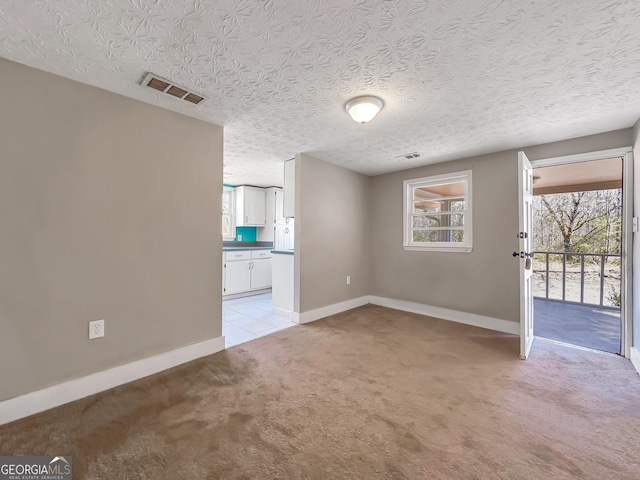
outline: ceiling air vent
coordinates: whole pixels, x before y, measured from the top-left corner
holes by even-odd
[[[163,78],[151,73],[147,73],[141,84],[183,100],[197,105],[203,103],[206,99],[205,97],[199,94],[192,92],[185,88],[174,84]]]
[[[393,158],[400,159],[404,159],[409,160],[413,159],[418,158],[422,155],[417,152],[412,152],[410,153],[404,154],[396,156]]]

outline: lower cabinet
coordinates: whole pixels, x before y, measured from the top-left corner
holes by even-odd
[[[272,283],[271,252],[267,250],[259,250],[251,251],[248,250],[244,251],[234,251],[224,252],[224,264],[223,295],[228,295],[242,293],[261,289],[270,288]]]
[[[272,272],[271,259],[257,259],[252,261],[251,270],[250,289],[270,288],[272,284]]]
[[[284,224],[280,224],[275,226],[275,233],[274,248],[277,250],[294,250],[294,229],[293,225]]]

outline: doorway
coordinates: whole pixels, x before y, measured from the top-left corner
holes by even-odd
[[[617,354],[621,353],[621,262],[622,226],[622,177],[623,161],[622,157],[533,168],[533,268],[534,336]]]
[[[563,343],[625,356],[629,356],[630,324],[625,299],[630,298],[632,174],[631,147],[613,150],[533,161],[533,202],[532,228],[533,312],[534,336]]]

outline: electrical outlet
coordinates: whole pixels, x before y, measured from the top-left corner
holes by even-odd
[[[104,337],[104,319],[89,322],[89,339],[94,339]]]
[[[346,284],[349,285],[350,285],[351,281],[351,277],[350,276],[346,276]]]
[[[242,238],[243,238],[241,234],[239,234],[238,237],[238,242],[242,242]]]

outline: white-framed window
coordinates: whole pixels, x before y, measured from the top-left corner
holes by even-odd
[[[405,250],[463,252],[471,252],[472,248],[472,170],[407,180],[404,181],[404,197],[403,220],[404,237],[403,246]]]
[[[236,235],[235,228],[234,201],[234,189],[229,187],[223,186],[222,203],[222,229],[223,241],[233,241]]]

